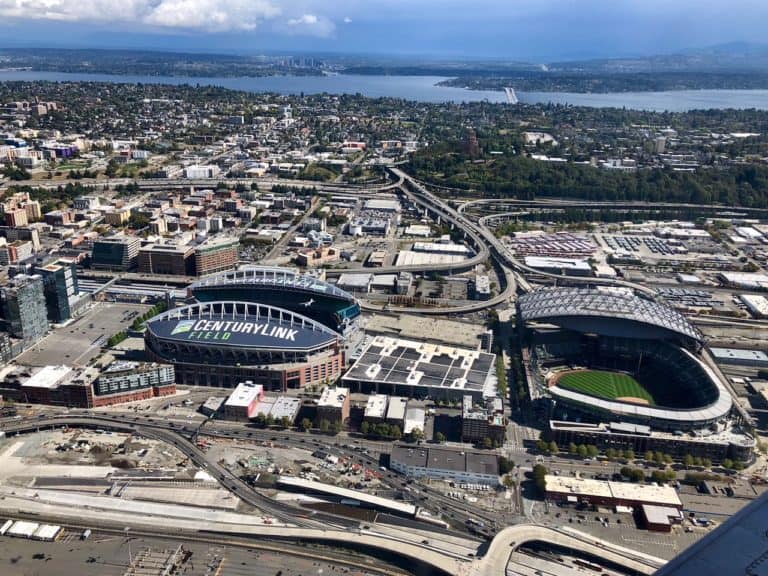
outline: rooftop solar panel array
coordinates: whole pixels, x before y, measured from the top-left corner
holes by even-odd
[[[374,381],[387,384],[410,385],[424,387],[462,389],[470,391],[483,391],[494,366],[495,355],[483,352],[378,336],[371,343],[363,352],[357,361],[345,376],[344,380],[361,381]],[[373,374],[369,369],[376,366],[380,368]]]

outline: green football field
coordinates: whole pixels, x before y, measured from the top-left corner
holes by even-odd
[[[607,399],[624,398],[629,397],[645,399],[652,405],[656,403],[650,393],[631,376],[621,373],[602,371],[579,371],[564,374],[559,378],[557,385],[564,388]]]

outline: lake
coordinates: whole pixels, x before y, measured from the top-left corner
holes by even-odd
[[[475,91],[462,88],[435,85],[446,78],[433,76],[373,76],[351,75],[313,76],[281,76],[228,78],[143,76],[25,71],[0,71],[0,81],[23,80],[27,81],[42,80],[67,82],[88,81],[97,82],[210,85],[252,92],[271,92],[283,94],[358,93],[371,97],[393,97],[425,102],[470,102],[474,101],[507,102],[504,93],[499,91]],[[593,107],[613,107],[657,111],[684,111],[694,109],[753,108],[768,110],[768,90],[678,90],[665,92],[637,92],[594,94],[541,92],[516,92],[520,101],[526,103],[554,103]]]

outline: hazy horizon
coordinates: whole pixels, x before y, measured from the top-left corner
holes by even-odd
[[[3,47],[30,47],[169,50],[185,52],[256,54],[263,52],[315,52],[375,56],[404,56],[437,59],[501,59],[531,62],[645,56],[673,53],[734,42],[765,43],[764,22],[768,21],[768,3],[751,0],[735,0],[726,6],[695,0],[683,0],[673,3],[656,0],[613,2],[606,0],[561,1],[555,0],[523,0],[513,4],[497,0],[478,0],[470,4],[453,0],[423,0],[417,4],[403,0],[342,0],[329,4],[313,0],[94,0],[88,3],[63,0],[0,0],[0,36]]]

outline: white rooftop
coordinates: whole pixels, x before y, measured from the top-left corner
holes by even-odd
[[[244,383],[240,383],[226,401],[225,406],[238,407],[248,407],[263,394],[263,385],[250,382]]]
[[[373,418],[382,419],[386,416],[388,400],[388,396],[381,394],[375,394],[368,397],[366,408],[364,414],[364,418]]]
[[[66,377],[71,372],[71,368],[67,366],[62,365],[60,366],[45,366],[25,382],[21,387],[31,387],[52,389]]]
[[[328,387],[324,389],[318,402],[318,406],[329,407],[334,407],[341,408],[349,394],[349,389],[341,387]]]

